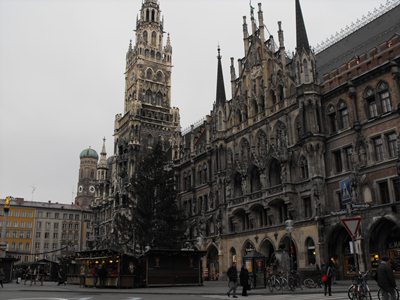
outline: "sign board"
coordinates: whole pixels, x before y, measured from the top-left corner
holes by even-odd
[[[354,239],[355,239],[359,230],[361,218],[361,216],[356,216],[352,217],[349,217],[341,218],[341,222],[353,240]]]
[[[351,179],[347,178],[340,181],[340,187],[342,198],[341,196],[342,204],[347,204],[352,202],[352,193],[351,189],[350,180]]]

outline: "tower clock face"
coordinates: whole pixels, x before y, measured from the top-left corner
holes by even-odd
[[[94,186],[90,186],[89,189],[90,193],[94,193],[95,191],[95,187]]]
[[[78,188],[78,192],[80,192],[80,194],[83,190],[83,186],[79,186]]]

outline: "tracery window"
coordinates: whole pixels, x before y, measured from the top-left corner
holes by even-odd
[[[338,109],[339,113],[339,127],[340,129],[344,129],[349,127],[349,119],[348,110],[346,105],[344,101],[341,101],[340,100]]]
[[[367,89],[364,94],[365,102],[366,100],[367,110],[367,114],[368,118],[373,118],[377,116],[378,116],[378,112],[377,105],[374,92],[371,88],[367,88]]]
[[[385,82],[383,82],[379,84],[378,89],[377,87],[379,97],[381,102],[382,109],[382,113],[386,113],[391,111],[392,109],[391,104],[390,95],[387,83]]]

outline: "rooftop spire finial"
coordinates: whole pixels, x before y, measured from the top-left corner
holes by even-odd
[[[300,2],[299,0],[296,0],[296,26],[297,46],[297,51],[305,50],[308,51],[310,50],[307,34],[301,9]]]
[[[218,52],[218,56],[217,57],[218,61],[217,74],[217,81],[216,100],[216,105],[223,104],[226,102],[226,96],[225,92],[223,74],[221,60],[220,50],[220,46],[218,43],[218,49],[217,47]]]

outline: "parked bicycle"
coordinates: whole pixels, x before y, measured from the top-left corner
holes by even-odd
[[[367,282],[367,279],[369,271],[365,271],[367,272],[359,272],[359,273],[353,280],[353,284],[349,287],[348,292],[348,298],[351,300],[372,300],[372,297],[370,289]]]
[[[266,281],[266,285],[267,285],[271,293],[275,288],[277,291],[281,290],[281,286],[280,277],[275,274],[271,274],[267,279]]]
[[[399,290],[396,288],[395,289],[396,295],[396,299],[394,300],[399,300],[400,298]],[[381,288],[380,290],[379,288],[378,293],[378,298],[379,300],[383,300]]]
[[[297,288],[299,288],[303,289],[300,277],[300,274],[297,272],[293,271],[288,274],[288,278],[287,280],[289,289],[292,291],[293,291]]]
[[[315,281],[311,278],[306,278],[305,280],[304,278],[303,285],[307,288],[316,288],[320,287],[321,289],[322,285],[321,280],[317,281]]]

